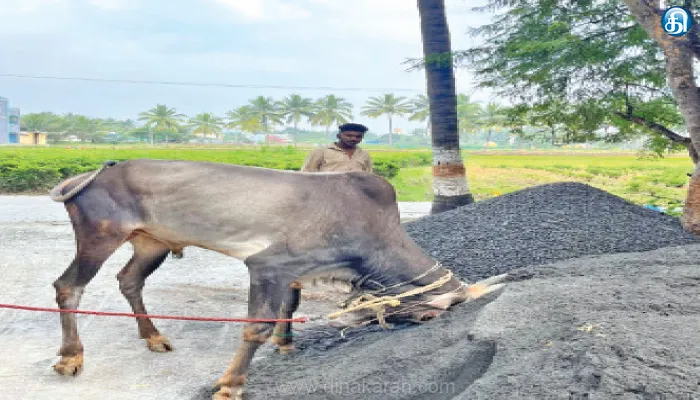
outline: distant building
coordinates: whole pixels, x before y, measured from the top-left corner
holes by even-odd
[[[0,144],[11,144],[20,143],[20,108],[10,108],[9,99],[0,96]]]
[[[28,145],[43,145],[47,144],[47,133],[35,131],[21,131],[19,137],[19,144]]]
[[[9,125],[8,132],[9,130],[9,143],[17,143],[17,140],[20,134],[20,108],[10,108],[9,111],[8,121]]]
[[[9,99],[2,97],[0,97],[0,144],[5,144],[9,143]]]

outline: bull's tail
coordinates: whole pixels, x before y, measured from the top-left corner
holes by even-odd
[[[49,193],[51,199],[56,202],[64,202],[72,198],[93,181],[103,169],[116,165],[117,162],[109,160],[103,163],[101,167],[90,175],[67,193],[63,195],[62,191],[66,186],[87,174],[82,174],[65,180],[53,188]]]

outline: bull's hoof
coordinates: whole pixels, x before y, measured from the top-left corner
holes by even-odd
[[[161,335],[157,335],[147,338],[147,344],[149,349],[154,352],[158,352],[162,353],[171,351],[175,350],[167,338]]]
[[[428,310],[430,311],[426,311],[418,312],[413,314],[413,318],[414,322],[421,323],[430,321],[436,318],[437,318],[445,312],[441,310]]]
[[[79,354],[75,356],[62,356],[59,362],[53,365],[54,370],[58,373],[62,375],[71,376],[75,376],[79,375],[82,370],[83,364],[83,354]]]
[[[296,346],[292,343],[293,344],[279,345],[277,350],[280,354],[285,355],[297,352],[298,350]]]
[[[243,400],[243,388],[239,386],[240,387],[229,387],[223,386],[212,396],[212,400]]]

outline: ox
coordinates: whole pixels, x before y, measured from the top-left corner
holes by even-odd
[[[243,260],[249,272],[248,318],[291,319],[299,304],[300,290],[312,284],[341,282],[359,293],[368,291],[386,296],[415,293],[383,306],[382,318],[375,318],[377,310],[360,309],[347,324],[355,324],[381,319],[387,321],[424,321],[435,317],[455,304],[472,300],[503,288],[504,274],[468,286],[456,278],[414,243],[401,226],[394,188],[381,177],[365,172],[306,173],[203,162],[140,159],[117,163],[109,160],[98,170],[66,179],[50,191],[50,198],[64,203],[73,226],[77,248],[74,261],[54,283],[57,304],[62,309],[77,309],[84,289],[110,255],[127,241],[133,245],[133,256],[117,275],[120,290],[136,314],[147,314],[142,295],[145,279],[158,268],[168,255],[181,256],[185,246],[197,246]],[[282,353],[293,350],[289,322],[246,323],[243,332],[243,341],[229,366],[218,381],[214,399],[241,398],[250,363],[257,349],[271,337]],[[83,367],[83,350],[74,313],[61,313],[62,343],[54,370],[63,375],[77,375]],[[172,346],[147,317],[137,319],[139,333],[153,352],[172,351]]]

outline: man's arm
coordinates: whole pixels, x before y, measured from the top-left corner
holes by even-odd
[[[372,173],[373,171],[373,166],[372,159],[368,156],[367,166],[367,170],[365,171]]]
[[[322,153],[323,155],[322,149],[316,149],[311,152],[307,157],[304,164],[301,169],[301,171],[306,172],[319,172],[322,160]]]

